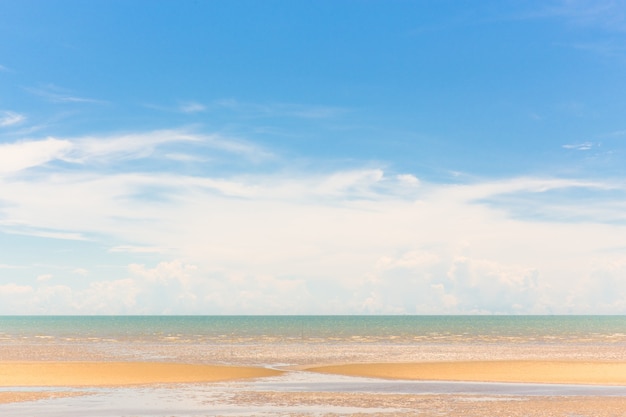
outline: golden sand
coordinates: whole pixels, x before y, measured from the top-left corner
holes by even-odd
[[[626,362],[554,361],[507,360],[503,361],[469,361],[447,362],[395,363],[369,363],[322,366],[305,368],[309,371],[354,376],[396,379],[445,381],[513,382],[526,383],[590,384],[609,385],[626,385]]]
[[[54,362],[33,361],[29,362],[0,362],[0,386],[8,387],[43,386],[110,386],[172,383],[212,382],[244,378],[251,378],[278,375],[280,371],[263,368],[170,363],[150,362]]]

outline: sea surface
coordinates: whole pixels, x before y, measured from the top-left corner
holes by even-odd
[[[291,342],[329,343],[346,342],[403,344],[418,343],[452,344],[457,343],[516,343],[543,344],[558,343],[626,345],[626,316],[0,316],[0,342],[39,340],[74,341],[109,341],[182,342],[226,344],[239,343],[274,343]]]

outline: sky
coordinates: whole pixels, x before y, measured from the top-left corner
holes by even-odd
[[[257,1],[25,0],[0,4],[0,314],[626,314],[626,2],[598,0],[376,1]]]

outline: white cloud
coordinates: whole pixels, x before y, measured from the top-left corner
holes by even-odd
[[[574,144],[570,144],[562,145],[563,148],[568,149],[583,151],[589,150],[593,148],[594,144],[591,142],[583,142],[585,143]]]
[[[206,106],[202,104],[195,102],[187,102],[182,104],[181,104],[179,108],[181,112],[186,113],[194,113],[203,112],[207,110]]]
[[[188,303],[190,299],[195,299],[192,289],[187,281],[189,272],[194,271],[196,267],[176,261],[169,263],[161,263],[152,269],[146,268],[142,265],[130,265],[128,277],[92,281],[87,286],[82,288],[65,285],[53,285],[49,283],[53,275],[47,274],[39,276],[35,287],[18,285],[14,283],[0,285],[0,313],[7,314],[19,310],[28,314],[36,314],[44,311],[60,314],[121,314],[136,313],[155,314],[173,312],[169,310],[173,305],[181,311],[193,312]]]
[[[68,90],[55,85],[50,84],[40,88],[26,88],[26,91],[43,98],[54,103],[74,103],[97,104],[106,104],[106,101],[90,98],[79,96]]]
[[[207,162],[207,159],[205,158],[194,155],[182,153],[170,153],[163,155],[166,157],[165,158],[176,161],[185,162]]]
[[[53,275],[51,274],[44,274],[37,276],[37,282],[43,282],[48,281],[53,278]]]
[[[144,264],[131,264],[129,267],[130,272],[134,275],[140,276],[150,282],[161,282],[161,283],[172,280],[178,281],[185,283],[190,272],[197,270],[197,266],[186,264],[180,261],[174,261],[172,262],[161,262],[155,268],[151,269],[146,268]]]
[[[589,314],[613,314],[626,311],[626,283],[623,278],[626,271],[626,257],[622,255],[610,254],[612,255],[597,255],[588,261],[589,273],[573,282],[565,300],[567,311]]]
[[[166,252],[169,250],[166,248],[143,246],[122,245],[120,246],[115,246],[108,250],[111,252],[119,252],[140,253],[161,253]]]
[[[6,127],[18,124],[24,121],[27,118],[23,115],[15,112],[9,111],[0,111],[0,127]]]
[[[87,240],[87,238],[80,233],[73,232],[59,231],[51,231],[39,230],[35,228],[24,228],[12,226],[7,226],[5,225],[2,229],[5,233],[12,234],[48,238],[52,239],[71,240]],[[0,228],[4,225],[0,222]]]
[[[12,173],[47,164],[53,161],[63,161],[68,163],[89,165],[89,168],[96,168],[104,164],[118,164],[125,160],[147,158],[153,156],[158,147],[170,144],[187,144],[195,147],[195,151],[206,149],[226,153],[256,161],[270,158],[271,154],[255,146],[239,140],[224,138],[218,135],[199,135],[180,130],[161,130],[143,133],[114,135],[110,136],[66,138],[49,138],[41,140],[31,140],[12,143],[0,144],[0,173]],[[202,162],[207,159],[197,156],[177,157],[188,161]],[[165,154],[166,158],[172,159],[181,154]]]
[[[377,264],[377,270],[356,290],[355,305],[361,304],[359,293],[367,294],[362,297],[368,306],[367,312],[388,313],[452,314],[465,313],[537,313],[546,312],[542,297],[544,289],[539,286],[537,272],[532,268],[494,261],[469,257],[460,253],[470,252],[471,247],[461,248],[448,245],[442,245],[436,249],[426,250],[414,250],[401,254],[397,257],[382,257]],[[378,308],[374,311],[370,302],[373,294],[378,302]]]
[[[123,314],[132,311],[137,305],[137,295],[140,291],[135,282],[131,278],[106,281],[97,281],[90,284],[89,288],[78,293],[79,297],[73,296],[73,304],[77,311],[87,311],[98,314],[106,313]]]
[[[9,173],[44,164],[51,161],[62,157],[73,147],[69,141],[50,138],[45,140],[33,141],[27,141],[9,144],[0,144],[0,173]]]
[[[339,313],[372,312],[390,313],[543,312],[625,311],[617,278],[623,271],[602,254],[626,246],[626,226],[613,222],[623,215],[623,184],[606,182],[552,178],[515,178],[459,184],[435,184],[417,180],[413,175],[390,173],[378,168],[369,168],[316,172],[278,171],[262,175],[194,176],[169,171],[114,173],[92,171],[86,161],[116,155],[142,155],[142,150],[180,139],[164,131],[154,137],[149,133],[111,139],[111,144],[86,145],[78,140],[60,142],[65,145],[40,157],[26,145],[30,157],[18,167],[41,164],[72,152],[83,157],[82,169],[66,170],[52,166],[43,174],[0,177],[0,222],[5,231],[52,237],[86,237],[110,249],[101,252],[143,260],[130,265],[128,274],[104,279],[96,273],[83,274],[84,286],[52,285],[42,280],[31,291],[22,286],[20,299],[2,307],[6,311],[177,313]],[[568,219],[584,214],[584,222],[515,216],[515,207],[507,199],[494,203],[501,195],[528,202],[540,212],[550,211]],[[608,192],[590,211],[588,202],[579,198],[562,198],[565,191],[584,193]],[[613,291],[587,292],[592,281],[605,282]],[[144,264],[146,257],[160,260],[153,268]],[[54,283],[64,282],[63,274],[55,273]],[[197,144],[204,136],[194,135],[190,143]],[[147,161],[159,163],[147,153]]]
[[[316,189],[319,193],[326,195],[344,195],[348,192],[350,193],[365,194],[370,193],[375,186],[383,180],[384,174],[382,170],[378,169],[361,170],[343,171],[337,172],[323,178],[321,182],[317,184]]]
[[[83,137],[72,139],[73,148],[71,152],[64,156],[64,159],[71,162],[84,163],[89,162],[94,160],[99,161],[144,158],[150,156],[158,146],[168,143],[183,142],[196,142],[201,141],[200,137],[180,131],[174,130],[162,130],[136,134],[127,134],[99,137]]]
[[[17,295],[22,295],[30,293],[34,290],[31,286],[20,285],[13,283],[8,283],[10,284],[0,285],[0,296],[5,297],[11,297]]]
[[[418,178],[411,174],[401,174],[396,176],[396,177],[400,182],[410,186],[419,186],[420,182]]]

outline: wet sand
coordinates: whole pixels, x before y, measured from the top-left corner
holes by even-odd
[[[626,408],[626,396],[481,394],[445,393],[351,392],[325,391],[325,387],[297,392],[292,389],[302,383],[286,376],[299,374],[288,371],[280,376],[281,372],[263,367],[270,365],[292,369],[309,369],[302,376],[306,382],[311,376],[330,377],[328,373],[400,380],[548,382],[552,383],[626,385],[626,351],[622,346],[516,345],[436,345],[330,344],[296,343],[211,345],[176,343],[79,343],[13,343],[0,346],[0,388],[0,402],[5,404],[1,413],[8,416],[37,415],[62,416],[67,407],[107,417],[120,414],[107,411],[108,405],[117,400],[116,395],[129,396],[134,404],[161,384],[178,384],[165,389],[167,400],[160,405],[179,404],[184,408],[198,401],[197,408],[187,414],[164,410],[161,415],[192,416],[210,410],[220,410],[220,415],[255,415],[262,411],[270,414],[290,416],[315,416],[323,412],[345,416],[476,416],[505,415],[511,417],[598,417],[621,416]],[[82,394],[78,392],[51,392],[51,388],[114,387],[112,391],[100,392],[85,388],[93,399],[84,404],[79,398],[61,398]],[[270,382],[273,377],[288,383],[277,390]],[[347,365],[320,366],[328,363],[342,363]],[[100,408],[93,408],[93,401],[100,401]],[[143,416],[140,410],[133,410],[132,415]],[[137,391],[135,387],[144,385],[148,388]],[[152,407],[152,399],[144,401]],[[391,359],[397,363],[383,363]]]
[[[23,402],[27,402],[45,399],[59,398],[63,398],[77,396],[87,395],[87,393],[77,392],[27,392],[16,391],[12,392],[0,392],[0,404],[6,403]]]
[[[626,385],[626,362],[551,361],[529,360],[507,360],[505,361],[462,361],[407,363],[367,363],[335,365],[304,368],[309,371],[353,376],[394,379],[443,381],[504,382],[528,383],[611,385]]]
[[[166,383],[187,383],[210,382],[279,375],[280,371],[262,368],[189,364],[154,362],[55,362],[34,361],[30,362],[0,362],[0,387],[50,387],[113,386]]]
[[[338,414],[344,416],[374,417],[403,416],[438,417],[444,416],[459,417],[476,417],[495,416],[518,417],[612,417],[623,416],[626,409],[626,397],[562,397],[550,396],[534,397],[455,395],[411,395],[403,394],[337,393],[325,392],[315,393],[245,392],[235,395],[233,402],[255,406],[274,404],[278,405],[297,404],[301,406],[317,407],[338,406],[360,408],[361,412]],[[289,416],[310,416],[311,414],[290,413]]]

